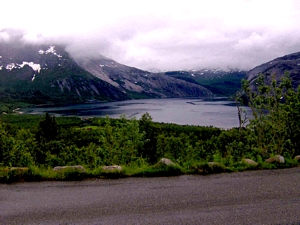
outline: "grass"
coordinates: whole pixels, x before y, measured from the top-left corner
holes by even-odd
[[[75,130],[96,130],[100,127],[91,125],[90,126],[86,126],[78,128],[75,128]]]
[[[38,126],[41,121],[45,119],[45,115],[41,115],[21,114],[23,115],[15,114],[0,114],[0,120],[3,122],[19,128],[35,130]],[[77,127],[85,123],[82,121],[79,117],[55,117],[58,126],[61,127]]]
[[[106,171],[101,167],[93,169],[86,168],[86,173],[73,169],[69,168],[62,171],[54,171],[53,168],[48,167],[48,168],[34,166],[30,166],[27,168],[18,168],[0,167],[0,183],[28,182],[37,181],[71,181],[88,179],[92,178],[115,179],[129,177],[151,177],[172,176],[176,176],[186,174],[199,174],[203,175],[227,172],[239,172],[249,170],[275,169],[295,167],[300,163],[293,159],[286,159],[286,162],[281,164],[277,163],[273,163],[259,162],[257,166],[250,165],[240,162],[236,162],[229,166],[225,166],[223,163],[215,162],[196,162],[189,164],[185,164],[185,166],[181,166],[177,164],[173,165],[167,165],[160,163],[154,165],[150,165],[144,162],[135,163],[131,165],[123,166],[121,171],[118,170]]]

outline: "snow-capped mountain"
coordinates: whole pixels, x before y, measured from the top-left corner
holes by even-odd
[[[0,98],[4,101],[21,101],[33,103],[62,103],[83,102],[89,100],[119,100],[128,99],[127,95],[110,84],[99,79],[94,76],[77,65],[62,46],[48,45],[35,45],[23,44],[20,42],[8,43],[2,42],[0,46]]]
[[[65,46],[57,45],[43,45],[25,44],[20,41],[12,42],[0,42],[0,99],[3,101],[23,101],[37,104],[52,103],[66,103],[83,102],[93,100],[121,100],[133,98],[166,97],[196,97],[211,96],[212,92],[198,84],[176,79],[162,74],[153,73],[126,66],[104,57],[100,55],[95,58],[89,58],[73,59],[65,49]]]

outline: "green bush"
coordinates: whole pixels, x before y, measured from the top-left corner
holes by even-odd
[[[60,171],[56,171],[56,175],[55,175],[54,179],[59,180],[65,180],[69,181],[82,180],[85,178],[85,173],[76,169],[71,168],[67,168]]]
[[[166,165],[158,163],[158,164],[145,168],[132,176],[152,177],[171,176],[177,176],[183,174],[182,172],[182,168],[176,165]]]

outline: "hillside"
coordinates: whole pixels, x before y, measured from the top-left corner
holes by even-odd
[[[9,102],[14,101],[19,101],[37,104],[53,103],[58,104],[80,102],[95,100],[119,100],[128,99],[127,95],[108,83],[97,78],[77,65],[70,57],[68,53],[61,46],[37,45],[26,45],[16,41],[14,44],[0,43],[0,96],[1,101]]]
[[[298,87],[300,83],[300,52],[299,52],[291,54],[281,57],[277,58],[271,61],[265,63],[254,68],[247,73],[247,80],[249,80],[251,85],[253,86],[256,79],[259,74],[263,74],[266,78],[267,80],[271,80],[274,75],[276,80],[280,80],[280,78],[285,72],[289,72],[292,82],[294,88]]]
[[[246,71],[234,70],[226,70],[228,71],[217,69],[214,70],[210,69],[204,69],[202,70],[176,71],[165,72],[165,75],[178,79],[184,80],[192,83],[199,84],[205,87],[209,90],[215,95],[228,96],[232,95],[241,88],[241,80],[246,77]]]
[[[99,55],[99,57],[91,59],[75,59],[76,62],[84,69],[99,78],[127,93],[130,98],[149,98],[184,97],[204,97],[212,95],[212,92],[197,83],[192,83],[188,81],[175,79],[175,78],[167,76],[162,73],[153,73],[124,65],[121,64],[111,59]]]

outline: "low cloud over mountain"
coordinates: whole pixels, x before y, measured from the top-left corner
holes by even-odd
[[[27,1],[6,1],[1,3],[2,11],[0,15],[0,39],[8,41],[11,37],[5,29],[23,29],[22,40],[27,42],[50,43],[55,43],[59,42],[67,45],[67,51],[74,57],[103,55],[124,64],[146,70],[150,68],[165,70],[216,68],[224,69],[235,68],[246,70],[277,57],[299,51],[300,47],[300,32],[299,28],[300,14],[300,1],[292,0],[280,1],[238,0],[220,1],[222,0],[202,1],[190,0],[169,2],[154,0],[139,1],[135,0],[122,1],[118,0],[106,1],[78,1],[68,2],[55,0],[49,1],[41,1],[29,0]]]

